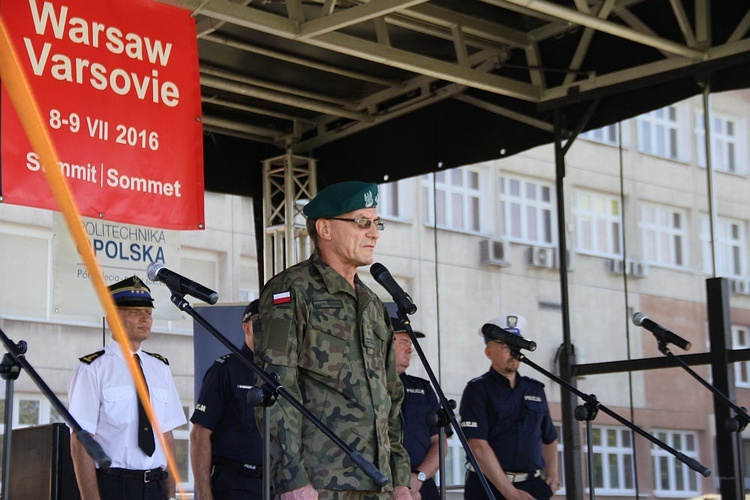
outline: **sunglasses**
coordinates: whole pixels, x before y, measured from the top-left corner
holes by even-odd
[[[379,231],[383,231],[385,227],[385,222],[378,218],[374,220],[363,218],[354,219],[352,218],[342,218],[330,217],[327,219],[345,221],[356,223],[360,229],[369,229],[372,225],[374,223]]]

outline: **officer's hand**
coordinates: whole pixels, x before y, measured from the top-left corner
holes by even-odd
[[[533,496],[526,492],[513,487],[507,492],[501,492],[506,500],[535,500]]]
[[[548,475],[547,477],[546,475],[545,481],[549,487],[552,492],[554,493],[561,488],[561,484],[558,478],[555,476]]]
[[[318,500],[318,494],[316,490],[310,485],[306,485],[306,486],[287,492],[280,494],[280,500]]]
[[[398,486],[394,488],[393,495],[394,500],[412,500],[412,496],[411,496],[409,488],[405,486]]]

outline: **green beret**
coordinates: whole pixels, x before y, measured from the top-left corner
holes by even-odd
[[[363,208],[373,208],[377,206],[378,198],[378,189],[376,184],[356,181],[348,181],[330,185],[322,190],[304,207],[303,211],[306,217],[314,219],[333,217]]]

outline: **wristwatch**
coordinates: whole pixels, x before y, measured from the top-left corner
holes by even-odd
[[[427,479],[427,477],[425,473],[421,471],[417,470],[415,472],[417,476],[417,479],[421,482],[425,482]]]

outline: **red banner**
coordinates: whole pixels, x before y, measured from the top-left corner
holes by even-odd
[[[201,106],[195,22],[188,11],[149,0],[51,0],[0,0],[0,10],[55,146],[60,168],[67,180],[82,215],[133,224],[170,229],[202,229],[204,225],[204,193]],[[57,210],[37,154],[31,149],[6,90],[3,86],[0,131],[1,142],[2,196],[7,203]]]

